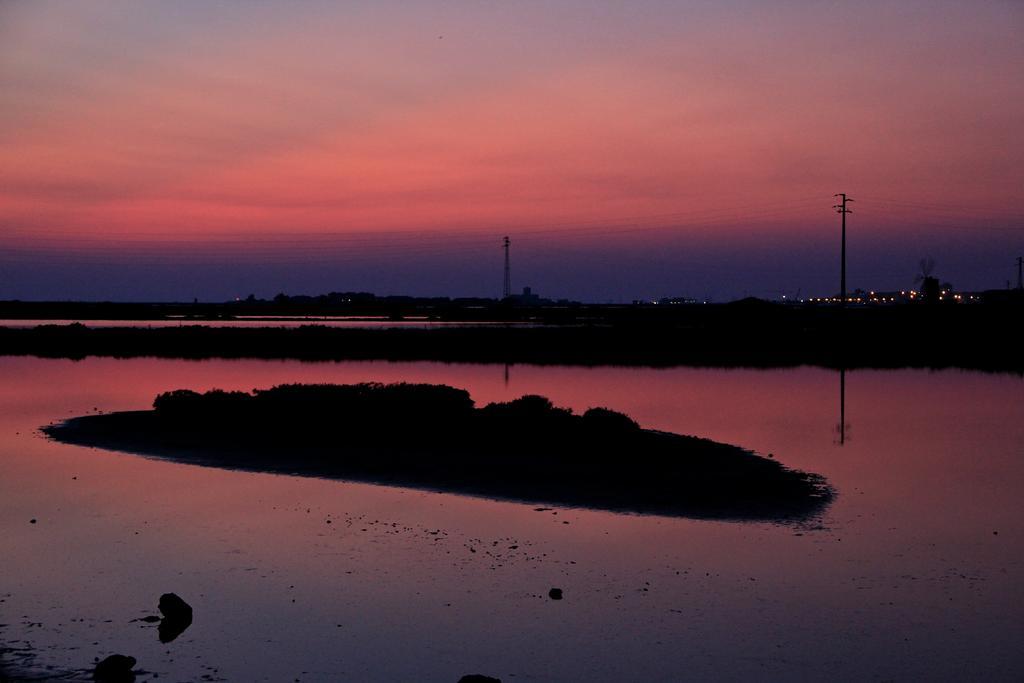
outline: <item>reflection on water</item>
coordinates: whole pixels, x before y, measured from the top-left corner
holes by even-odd
[[[837,443],[840,447],[846,443],[850,426],[846,419],[846,367],[841,367],[839,371],[839,420],[835,428],[837,436]]]
[[[847,375],[813,368],[763,371],[671,368],[553,368],[380,363],[307,364],[295,362],[0,358],[0,621],[5,644],[35,652],[38,669],[86,670],[95,658],[120,651],[163,680],[452,680],[476,671],[511,681],[754,679],[1016,679],[1024,665],[1018,644],[1024,640],[1024,525],[1019,493],[1024,488],[1022,379],[949,371],[857,371]],[[40,424],[89,411],[145,408],[157,393],[178,387],[248,389],[286,382],[404,381],[465,386],[479,404],[535,392],[578,411],[598,405],[626,412],[648,427],[695,434],[752,448],[794,467],[823,473],[840,494],[817,528],[697,521],[530,506],[394,488],[201,468],[51,443],[34,431]],[[160,645],[155,624],[135,620],[154,614],[162,593],[180,594],[196,610],[192,625],[171,643]],[[834,433],[838,379],[840,424],[845,425],[847,405],[856,416],[857,439]],[[551,588],[563,589],[562,601],[547,597]]]

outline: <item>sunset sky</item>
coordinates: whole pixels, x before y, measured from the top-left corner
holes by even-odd
[[[437,2],[56,2],[0,1],[0,299],[224,300],[235,296],[358,290],[387,294],[498,296],[502,288],[501,235],[512,237],[513,287],[531,286],[542,295],[600,301],[679,295],[715,298],[830,294],[838,288],[839,225],[831,195],[847,191],[855,200],[849,224],[850,288],[900,289],[912,286],[920,258],[932,256],[938,277],[966,289],[1004,287],[1024,247],[1024,4],[1015,0],[860,2],[651,1]]]

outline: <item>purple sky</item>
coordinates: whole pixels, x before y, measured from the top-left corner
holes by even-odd
[[[838,286],[838,216],[831,212],[832,193],[846,191],[855,199],[849,226],[850,288],[898,289],[912,286],[920,258],[932,256],[938,277],[966,290],[1000,287],[1016,276],[1014,260],[1024,252],[1024,135],[1024,4],[1006,1],[852,2],[424,2],[420,3],[150,2],[55,3],[42,1],[0,4],[0,299],[224,300],[235,296],[355,290],[423,295],[500,295],[502,279],[501,235],[513,239],[513,283],[549,296],[608,302],[675,295],[717,299],[829,294]]]

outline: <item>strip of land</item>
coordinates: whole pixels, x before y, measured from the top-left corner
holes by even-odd
[[[286,385],[250,393],[213,391],[203,394],[182,390],[159,395],[152,410],[82,416],[43,429],[54,440],[219,467],[365,481],[543,503],[656,514],[747,520],[803,520],[821,512],[833,495],[822,477],[790,469],[742,448],[700,438],[642,429],[624,414],[596,407],[579,416],[537,395],[476,408],[467,391],[441,385],[354,385]]]
[[[532,320],[535,325],[466,327],[359,329],[318,326],[237,328],[185,323],[178,327],[125,327],[91,328],[86,325],[42,325],[30,328],[0,327],[0,354],[69,358],[94,356],[191,358],[250,358],[315,360],[379,360],[561,365],[713,366],[726,367],[787,367],[810,365],[832,368],[956,368],[1000,372],[1024,373],[1024,360],[1016,330],[1024,316],[1024,307],[976,305],[906,306],[874,309],[796,308],[758,302],[715,306],[690,306],[665,313],[625,308],[605,311],[597,317],[578,316],[552,323],[542,316]]]

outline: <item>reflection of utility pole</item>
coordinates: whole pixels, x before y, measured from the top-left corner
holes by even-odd
[[[841,203],[833,206],[841,216],[841,298],[840,305],[845,307],[847,298],[846,275],[846,215],[853,212],[847,208],[847,203],[855,201],[847,197],[846,193],[838,193],[833,196],[841,198]]]
[[[507,388],[509,384],[510,376],[510,364],[505,362],[504,367],[504,386]]]
[[[503,298],[507,298],[511,296],[510,257],[509,248],[510,250],[510,240],[508,236],[505,236],[503,240],[504,256],[504,275]]]
[[[846,422],[845,417],[845,367],[840,367],[840,419],[835,431],[838,433],[838,445],[843,446],[845,443],[849,426]]]

